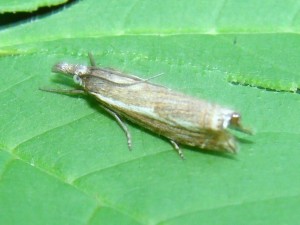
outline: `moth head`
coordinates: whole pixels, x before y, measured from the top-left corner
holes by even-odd
[[[75,75],[82,76],[80,75],[85,75],[90,73],[90,69],[88,66],[76,64],[72,64],[64,62],[60,63],[58,63],[53,66],[52,68],[52,72],[59,73],[61,73],[68,76],[72,77]]]
[[[73,79],[76,84],[83,85],[83,82],[81,77],[90,73],[90,69],[89,67],[84,65],[72,64],[64,62],[56,64],[55,64],[52,69],[52,72],[59,73],[66,75],[73,78]]]

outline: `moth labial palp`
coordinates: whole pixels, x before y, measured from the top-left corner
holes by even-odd
[[[251,135],[251,131],[241,125],[241,115],[235,111],[207,101],[188,96],[178,92],[173,91],[168,88],[155,84],[149,82],[150,79],[142,79],[136,76],[125,74],[116,70],[104,68],[96,67],[93,57],[90,53],[89,55],[91,66],[87,66],[76,64],[71,64],[64,62],[53,65],[52,72],[59,73],[72,77],[75,83],[83,88],[75,91],[70,89],[70,93],[86,93],[94,97],[107,112],[113,116],[124,131],[127,138],[128,146],[131,147],[131,135],[122,118],[126,119],[168,139],[183,159],[183,153],[177,144],[181,144],[198,148],[223,152],[236,153],[238,149],[235,137],[226,128],[232,128]],[[49,89],[45,91],[64,93],[69,93],[65,90],[57,90]]]

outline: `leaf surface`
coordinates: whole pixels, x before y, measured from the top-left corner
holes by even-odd
[[[0,64],[1,68],[0,99],[0,224],[9,224],[198,224],[201,220],[208,224],[295,224],[299,219],[298,214],[300,197],[298,168],[300,128],[299,63],[300,49],[299,26],[299,1],[276,2],[272,1],[196,1],[106,1],[87,0],[80,1],[53,14],[42,17],[30,23],[26,23],[0,31]],[[240,153],[235,156],[220,155],[183,147],[186,160],[182,161],[166,140],[133,124],[128,125],[133,138],[133,150],[129,153],[123,132],[112,118],[99,108],[95,100],[87,96],[71,96],[40,92],[39,87],[72,89],[77,86],[70,79],[51,73],[51,66],[60,61],[88,64],[87,52],[93,52],[98,65],[102,67],[110,67],[145,78],[162,73],[154,82],[196,97],[206,99],[237,110],[243,115],[243,123],[254,129],[255,135],[249,136],[234,132],[240,140]]]

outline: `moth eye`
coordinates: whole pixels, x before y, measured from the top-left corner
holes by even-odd
[[[80,85],[82,85],[82,80],[78,75],[74,75],[73,78],[74,82]]]

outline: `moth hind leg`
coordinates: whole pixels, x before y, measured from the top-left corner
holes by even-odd
[[[129,150],[133,149],[132,148],[132,140],[131,135],[126,125],[121,119],[118,114],[111,110],[107,108],[102,105],[99,106],[101,107],[112,116],[114,117],[117,122],[124,132],[126,136],[127,140],[127,142]]]

